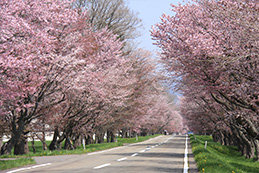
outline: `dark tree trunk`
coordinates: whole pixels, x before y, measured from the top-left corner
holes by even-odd
[[[73,143],[74,143],[74,148],[76,148],[82,145],[82,137],[79,133],[79,135],[77,135]]]
[[[98,132],[100,133],[96,134],[96,143],[103,143],[104,141],[104,135],[106,135],[102,132]]]
[[[242,154],[247,158],[253,158],[254,156],[254,152],[255,150],[253,142],[249,140],[242,130],[237,131],[239,132],[239,135],[241,139],[241,146]]]
[[[14,149],[14,154],[17,155],[21,155],[28,154],[29,152],[28,141],[26,136],[21,136],[17,143],[15,144]]]
[[[141,134],[140,132],[140,136],[147,136],[147,130],[146,129],[142,129]]]
[[[107,143],[110,143],[111,141],[111,131],[107,130]]]
[[[123,127],[121,137],[124,138],[126,138],[126,129],[124,128]]]
[[[12,132],[11,139],[7,142],[1,147],[1,155],[7,155],[11,154],[11,151],[14,146],[18,141],[21,137],[22,134],[24,130],[25,123],[23,119],[22,120],[22,116],[18,121],[18,122],[17,124],[15,117],[16,119],[15,115],[13,118],[12,125]],[[20,113],[23,115],[23,112]],[[18,128],[17,126],[18,124]]]
[[[0,136],[0,149],[2,147],[3,143],[3,138],[4,137]]]
[[[251,122],[249,118],[240,116],[236,118],[236,121],[238,125],[235,127],[239,130],[237,130],[244,146],[242,149],[245,151],[242,151],[243,155],[247,158],[253,158],[255,155],[257,159],[258,149],[257,140],[256,138],[259,134],[259,133],[255,125]]]
[[[115,142],[115,134],[112,130],[110,135],[111,137],[110,138],[110,142]]]
[[[58,148],[57,145],[57,139],[59,135],[59,131],[57,126],[54,131],[53,139],[52,140],[49,146],[49,150],[51,150],[52,151],[57,149]]]
[[[114,134],[115,132],[111,130],[107,130],[107,143],[111,142],[115,142],[115,135]]]
[[[132,132],[130,128],[128,131],[128,137],[131,138],[132,136]]]
[[[36,153],[35,144],[35,138],[33,133],[32,136],[32,142],[31,140],[32,145],[33,153]]]
[[[85,139],[86,143],[85,141],[86,145],[93,144],[93,136],[88,134]]]
[[[75,149],[72,143],[72,142],[69,137],[66,137],[64,148],[64,149],[69,150],[74,150]]]

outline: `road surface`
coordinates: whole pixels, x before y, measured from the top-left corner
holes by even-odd
[[[164,172],[168,172],[175,173],[184,171],[184,164],[185,148],[186,136],[182,135],[173,136],[169,135],[165,136],[161,136],[139,143],[115,148],[98,152],[91,153],[79,155],[55,156],[38,157],[34,158],[38,165],[17,169],[13,169],[4,172],[12,173],[17,172],[30,172],[69,173],[73,172],[98,173],[139,173],[146,172],[151,173]],[[197,172],[197,169],[189,169],[189,172]],[[189,159],[190,164],[192,164]]]

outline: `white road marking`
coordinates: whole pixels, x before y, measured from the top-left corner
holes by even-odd
[[[47,163],[45,164],[37,165],[29,167],[17,169],[12,171],[6,172],[8,173],[12,173],[21,171],[28,170],[35,168],[46,166],[51,165],[51,163]]]
[[[152,148],[156,147],[154,146],[150,147]]]
[[[183,173],[188,173],[188,168],[189,170],[188,163],[188,146],[187,139],[188,141],[188,136],[186,135],[185,150],[184,164],[184,168]]]
[[[119,161],[119,162],[127,159],[127,157],[126,157],[116,160]]]
[[[145,150],[141,150],[140,153],[146,152],[145,151]]]
[[[112,164],[108,163],[106,164],[105,164],[98,166],[97,166],[92,169],[98,169],[109,166],[110,165]]]
[[[130,155],[133,157],[138,155],[138,153],[136,153],[134,154]]]

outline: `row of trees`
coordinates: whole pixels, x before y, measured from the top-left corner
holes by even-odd
[[[176,88],[182,91],[183,95],[182,104],[182,114],[185,118],[190,129],[198,133],[202,133],[213,134],[214,139],[226,145],[236,145],[245,157],[258,159],[259,155],[259,135],[258,112],[259,102],[258,97],[259,85],[258,81],[259,77],[259,71],[258,66],[259,58],[258,54],[259,46],[258,42],[259,34],[259,6],[258,1],[252,0],[201,0],[183,5],[173,6],[173,11],[177,14],[174,16],[163,15],[161,23],[155,26],[152,33],[157,45],[162,48],[163,52],[162,56],[165,66],[177,83]]]
[[[107,136],[107,141],[112,142],[116,133],[122,132],[125,137],[126,132],[143,133],[156,132],[166,127],[177,130],[181,129],[181,118],[175,110],[173,100],[163,87],[164,76],[156,68],[156,63],[152,60],[150,52],[143,50],[126,49],[123,41],[134,29],[139,22],[129,10],[124,13],[127,18],[136,22],[128,22],[128,27],[120,28],[119,22],[124,20],[112,18],[117,15],[123,17],[117,14],[114,8],[105,21],[112,20],[106,25],[97,22],[102,22],[100,16],[102,9],[109,10],[117,2],[127,9],[122,1],[107,0],[85,1],[76,1],[71,4],[71,0],[1,0],[0,5],[0,103],[0,137],[4,134],[9,135],[10,139],[1,148],[1,154],[9,154],[14,147],[14,154],[24,154],[28,152],[27,144],[27,138],[37,136],[43,142],[43,149],[47,149],[45,138],[46,132],[54,132],[53,139],[49,147],[52,150],[59,149],[61,143],[65,140],[65,149],[73,149],[80,144],[80,139],[85,138],[88,144],[92,142],[95,134],[95,142],[103,143],[105,132]],[[89,3],[91,8],[91,13],[88,13]],[[84,2],[88,6],[83,6]]]

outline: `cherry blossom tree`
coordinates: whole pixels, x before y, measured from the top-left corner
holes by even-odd
[[[20,138],[23,134],[26,127],[32,120],[44,115],[41,113],[60,103],[65,100],[65,96],[63,90],[58,84],[63,81],[64,77],[59,76],[70,72],[65,70],[62,64],[66,59],[74,56],[73,49],[69,51],[61,48],[70,47],[68,39],[63,39],[76,32],[76,30],[80,30],[80,23],[84,23],[84,13],[80,17],[78,13],[70,8],[70,1],[49,0],[43,1],[27,1],[14,0],[10,1],[1,1],[1,23],[0,48],[1,52],[0,67],[1,70],[0,75],[1,81],[0,85],[1,103],[1,116],[5,116],[11,130],[12,131],[11,138],[1,149],[1,154],[5,154],[9,153],[18,140],[25,140],[25,138]],[[50,97],[48,104],[43,104],[45,97]],[[60,70],[58,74],[52,72]],[[23,154],[23,152],[19,153],[16,154]],[[76,61],[73,66],[77,63]]]
[[[14,154],[23,154],[28,152],[27,142],[28,134],[37,135],[43,143],[43,149],[46,149],[45,136],[46,131],[54,131],[53,141],[49,147],[51,150],[58,149],[62,141],[66,140],[65,149],[74,149],[81,137],[89,136],[95,133],[99,141],[103,141],[104,132],[109,131],[110,136],[114,136],[116,130],[123,129],[144,129],[153,130],[158,129],[172,122],[172,117],[175,113],[172,108],[172,103],[167,98],[160,82],[165,78],[157,72],[154,63],[147,60],[152,55],[145,51],[132,52],[126,55],[122,52],[124,43],[118,40],[118,36],[113,34],[108,28],[94,31],[88,21],[87,14],[72,8],[70,0],[13,0],[9,1],[3,0],[0,4],[1,11],[0,24],[0,101],[0,125],[9,127],[4,133],[9,133],[12,138],[1,147],[1,154],[9,154],[14,146]],[[138,124],[137,119],[141,120],[142,124]]]
[[[254,157],[254,150],[258,159],[258,126],[257,122],[258,116],[258,105],[257,80],[258,38],[258,2],[251,0],[242,0],[238,1],[228,0],[203,0],[185,4],[187,5],[172,6],[176,16],[168,16],[164,14],[161,19],[161,23],[153,28],[152,34],[158,46],[162,48],[162,58],[166,68],[178,83],[177,88],[182,91],[185,98],[185,104],[192,105],[190,109],[184,109],[184,112],[194,125],[192,125],[198,127],[200,118],[208,126],[203,129],[213,132],[213,138],[222,141],[230,140],[230,142],[223,142],[221,143],[236,144],[244,155],[250,158]]]

